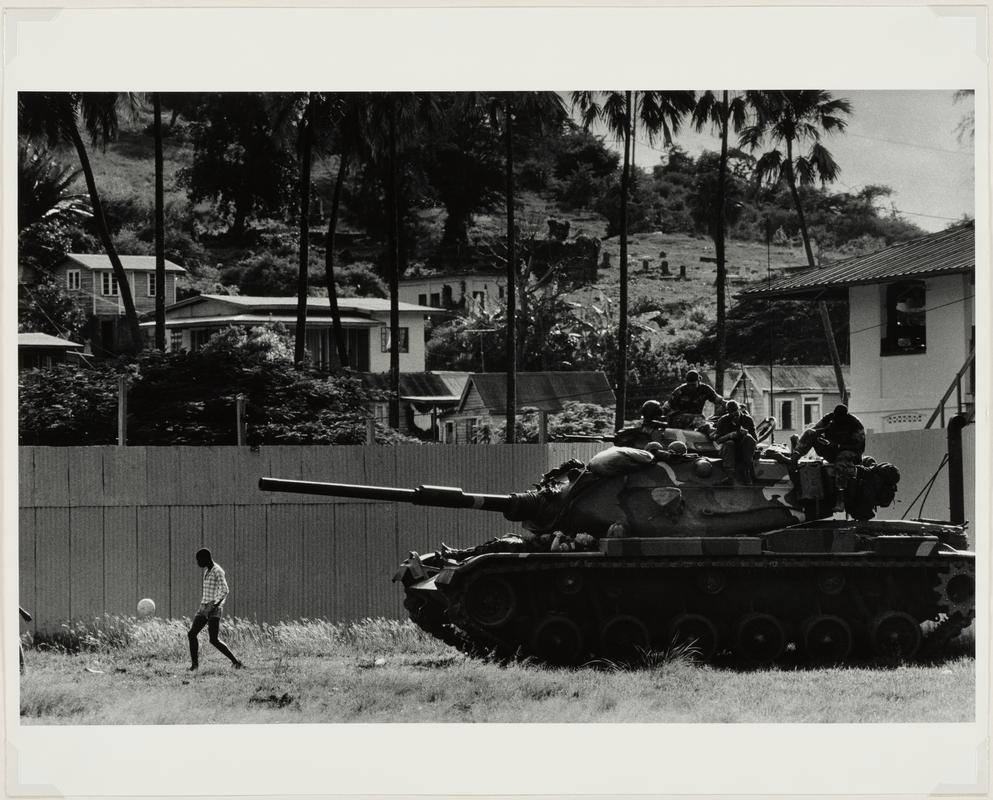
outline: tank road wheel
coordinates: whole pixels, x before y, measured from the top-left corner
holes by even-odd
[[[567,571],[557,576],[554,583],[556,590],[561,594],[565,596],[574,596],[580,593],[583,588],[583,577],[581,573],[574,571]]]
[[[784,651],[786,643],[786,636],[782,625],[776,617],[765,613],[751,613],[741,619],[737,627],[735,652],[747,660],[757,664],[767,664],[776,660]]]
[[[538,624],[532,636],[532,650],[537,657],[548,663],[556,665],[568,665],[575,664],[583,653],[584,647],[583,634],[577,623],[568,617],[560,615],[547,615]]]
[[[802,641],[804,652],[811,661],[821,664],[830,664],[843,662],[851,652],[853,644],[853,636],[850,626],[839,616],[823,614],[811,617],[803,625]]]
[[[689,648],[702,660],[706,661],[711,659],[716,654],[719,643],[719,637],[717,629],[713,622],[707,617],[699,614],[685,613],[674,619],[669,628],[670,641],[673,646],[681,646]]]
[[[919,623],[909,613],[890,611],[881,614],[874,619],[870,629],[870,641],[875,654],[884,657],[910,659],[915,655],[921,644],[922,636]]]
[[[465,590],[464,607],[467,615],[475,623],[483,627],[494,628],[506,623],[514,614],[517,604],[516,594],[509,582],[500,577],[491,575],[478,578],[469,583]]]
[[[643,622],[636,617],[628,615],[617,615],[608,620],[603,626],[600,633],[600,644],[604,655],[609,658],[624,661],[630,661],[637,658],[649,648],[650,640],[650,634]]]
[[[975,579],[972,569],[964,568],[952,568],[939,575],[936,590],[938,594],[938,609],[950,616],[957,612],[969,619],[974,614],[975,602]]]

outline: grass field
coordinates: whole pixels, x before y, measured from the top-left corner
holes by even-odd
[[[248,667],[237,672],[201,637],[201,670],[189,673],[184,620],[108,618],[98,624],[82,625],[26,649],[27,671],[21,678],[20,713],[23,724],[148,724],[402,722],[954,722],[974,720],[975,664],[969,653],[971,639],[956,644],[943,661],[929,664],[879,665],[813,670],[785,666],[756,670],[698,664],[685,654],[647,654],[641,664],[626,670],[605,662],[572,669],[553,669],[525,662],[506,665],[468,658],[430,638],[410,623],[384,620],[338,625],[316,620],[270,626],[235,619],[222,627],[222,636]]]

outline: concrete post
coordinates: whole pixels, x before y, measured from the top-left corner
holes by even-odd
[[[127,440],[127,384],[126,377],[122,375],[118,378],[118,446],[126,446]]]

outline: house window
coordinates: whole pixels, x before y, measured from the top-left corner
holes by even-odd
[[[409,328],[402,326],[399,330],[399,352],[404,353],[409,352]],[[390,352],[391,341],[390,340],[390,329],[384,326],[381,330],[381,352],[384,353]]]
[[[118,284],[115,276],[110,272],[103,272],[101,275],[101,280],[102,294],[105,296],[117,296],[119,293]]]
[[[67,290],[79,290],[81,286],[80,272],[77,268],[76,270],[68,270],[67,275]]]
[[[485,303],[486,293],[483,291],[473,291],[472,294],[473,301],[479,309],[485,309]]]
[[[196,352],[208,343],[213,333],[210,329],[198,329],[190,331],[190,347],[191,351]]]
[[[146,273],[147,293],[147,297],[155,297],[155,277],[154,273]]]
[[[440,293],[430,293],[430,305],[433,307],[440,307]]]
[[[455,439],[455,422],[446,422],[444,425],[444,436],[443,441],[446,443],[454,443]]]
[[[427,301],[428,295],[426,294],[418,294],[418,304],[423,306],[427,306]]]
[[[178,352],[182,349],[183,341],[183,335],[181,330],[170,330],[170,352]]]
[[[885,286],[885,302],[884,309],[885,335],[881,342],[881,356],[920,353],[926,352],[926,284],[922,281],[902,281]]]
[[[793,421],[793,400],[778,400],[776,404],[778,412],[777,416],[779,423],[779,428],[783,430],[791,430],[794,428]]]
[[[477,429],[477,419],[473,418],[466,419],[466,443],[476,443]]]
[[[821,409],[821,400],[820,396],[803,396],[802,402],[803,404],[803,421],[804,427],[811,426],[821,419],[822,414]]]

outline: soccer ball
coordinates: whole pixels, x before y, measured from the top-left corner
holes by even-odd
[[[149,598],[144,598],[139,601],[137,605],[137,613],[139,617],[146,618],[155,614],[155,604],[153,600]]]

